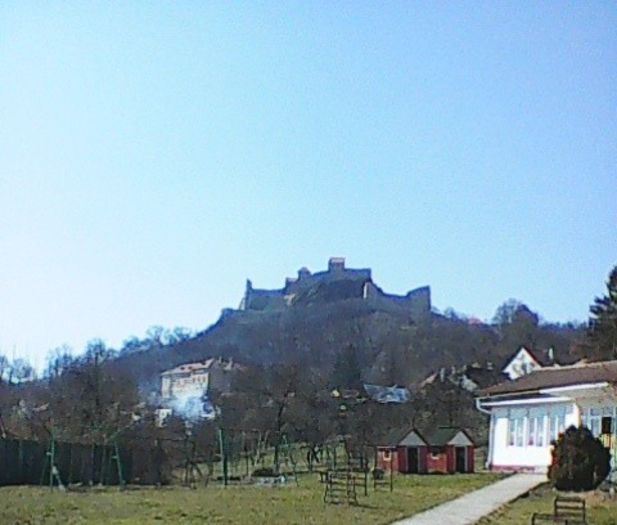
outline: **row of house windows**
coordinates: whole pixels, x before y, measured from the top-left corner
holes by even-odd
[[[194,376],[183,378],[172,378],[171,382],[175,385],[189,385],[197,383],[203,383],[207,382],[208,378],[207,374],[204,375]]]
[[[603,434],[612,434],[616,432],[615,424],[613,424],[614,418],[617,418],[617,407],[605,407],[603,408],[589,408],[582,411],[581,419],[581,423],[585,426],[589,428],[594,436],[598,437]]]
[[[545,447],[557,439],[561,433],[565,431],[566,413],[571,413],[572,407],[554,407],[550,409],[513,409],[508,412],[508,446],[517,447]],[[617,407],[606,407],[602,408],[588,408],[581,411],[581,424],[589,428],[594,436],[617,434]]]
[[[523,409],[516,409],[510,410],[508,420],[508,446],[519,447],[545,447],[558,438],[559,434],[565,430],[566,408],[555,408],[550,410],[532,409],[528,411]]]

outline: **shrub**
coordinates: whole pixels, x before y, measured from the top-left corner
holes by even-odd
[[[565,431],[554,444],[552,455],[552,462],[548,472],[549,478],[554,487],[559,490],[572,491],[583,491],[595,489],[608,475],[610,468],[610,453],[602,444],[600,440],[593,437],[592,433],[585,427],[577,428],[573,426]]]

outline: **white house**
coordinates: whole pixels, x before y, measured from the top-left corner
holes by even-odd
[[[554,356],[554,352],[552,348],[544,351],[530,350],[522,346],[504,368],[503,373],[507,375],[512,381],[522,376],[544,367],[555,365]]]
[[[616,466],[617,450],[617,360],[594,363],[581,363],[570,366],[542,368],[515,380],[502,383],[483,390],[476,400],[478,409],[490,415],[489,447],[486,464],[492,471],[546,471],[551,461],[551,444],[568,426],[587,426],[596,437],[600,437],[612,453],[613,470]]]
[[[170,414],[175,413],[189,419],[210,418],[215,416],[214,408],[207,398],[214,389],[222,394],[230,391],[232,374],[240,368],[237,364],[221,359],[210,358],[205,361],[183,364],[161,373],[161,395],[162,405],[158,413],[161,424]]]
[[[238,365],[231,361],[226,361],[220,358],[211,358],[202,362],[186,363],[161,373],[161,397],[165,400],[176,398],[201,397],[213,389],[223,392],[229,391],[232,373],[238,369]]]

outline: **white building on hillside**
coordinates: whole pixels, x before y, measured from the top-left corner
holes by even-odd
[[[530,350],[522,346],[504,368],[503,373],[513,380],[547,366],[555,366],[554,353],[552,347],[544,351]]]
[[[228,392],[231,386],[231,375],[238,367],[232,360],[227,361],[220,358],[211,358],[202,362],[186,363],[161,373],[161,395],[164,400],[175,398],[201,397],[212,390],[217,390],[223,393]]]
[[[208,399],[212,392],[226,393],[230,391],[233,372],[240,368],[237,364],[221,359],[210,358],[205,361],[183,364],[161,373],[161,394],[162,406],[159,410],[159,418],[162,422],[167,416],[175,413],[188,419],[211,418],[215,416],[214,408]]]
[[[482,391],[476,401],[479,410],[490,414],[490,427],[487,465],[492,471],[546,471],[551,461],[551,443],[569,426],[585,425],[612,450],[613,470],[617,455],[617,361],[602,362],[540,369],[513,381],[504,382]]]

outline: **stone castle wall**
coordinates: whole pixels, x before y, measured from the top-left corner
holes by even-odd
[[[430,287],[426,286],[409,291],[406,295],[398,295],[386,293],[373,283],[370,269],[350,269],[345,267],[345,260],[341,258],[330,258],[327,270],[313,274],[306,268],[300,268],[297,278],[287,278],[283,288],[271,290],[253,288],[251,280],[247,280],[245,295],[240,305],[240,310],[261,310],[282,309],[290,306],[294,298],[304,291],[321,283],[342,280],[356,280],[364,281],[364,285],[359,287],[358,298],[369,300],[384,300],[408,308],[413,316],[420,316],[431,311]]]

